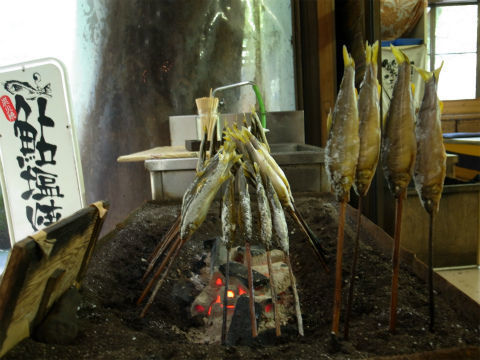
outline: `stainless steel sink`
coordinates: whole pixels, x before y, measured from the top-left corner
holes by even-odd
[[[277,143],[270,145],[272,154],[274,158],[284,171],[293,192],[322,192],[329,191],[329,186],[324,168],[324,151],[322,148],[310,145],[297,143]],[[175,159],[158,159],[145,161],[145,166],[150,173],[152,196],[153,200],[177,199],[181,199],[187,187],[193,179],[197,160],[196,158],[177,158]]]

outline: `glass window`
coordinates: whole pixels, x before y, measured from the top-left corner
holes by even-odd
[[[438,68],[444,60],[444,66],[441,73],[438,88],[439,97],[444,100],[459,99],[471,99],[476,97],[477,48],[478,5],[455,5],[451,6],[437,6],[430,8],[427,42],[428,60],[430,67]],[[429,28],[433,25],[434,29]]]

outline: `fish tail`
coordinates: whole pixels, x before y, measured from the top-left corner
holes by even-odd
[[[436,81],[438,82],[440,71],[441,71],[444,64],[444,61],[442,61],[442,62],[439,68],[438,68],[433,71]]]
[[[365,52],[366,56],[366,63],[367,65],[371,63],[372,61],[372,48],[369,44],[367,40],[366,43],[366,48]]]
[[[43,90],[44,90],[45,95],[51,96],[52,92],[51,88],[51,84],[50,83],[46,85]]]
[[[425,82],[427,82],[432,78],[433,74],[433,73],[421,68],[414,66],[414,68],[420,75]]]
[[[347,48],[344,44],[343,49],[343,54],[344,64],[345,68],[349,66],[353,67],[353,68],[355,67],[355,63],[351,55],[348,53]]]
[[[406,54],[398,48],[391,44],[390,46],[393,54],[398,64],[401,64],[405,62],[410,63],[410,61]]]
[[[378,39],[377,41],[375,41],[371,47],[371,62],[374,64],[376,64],[378,59],[379,45]]]

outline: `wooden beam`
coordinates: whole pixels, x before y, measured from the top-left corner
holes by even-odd
[[[335,32],[335,5],[334,0],[317,0],[317,25],[318,31],[319,83],[320,99],[321,143],[322,147],[326,146],[327,138],[327,117],[330,110],[334,106],[336,94],[336,55]]]

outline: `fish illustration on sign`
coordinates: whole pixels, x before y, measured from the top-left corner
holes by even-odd
[[[6,91],[7,91],[13,95],[19,95],[23,96],[27,100],[34,100],[41,96],[47,96],[51,97],[51,87],[50,83],[43,87],[39,86],[40,80],[40,75],[36,72],[33,77],[37,86],[35,88],[27,82],[23,82],[16,80],[11,80],[7,81],[3,84]]]

